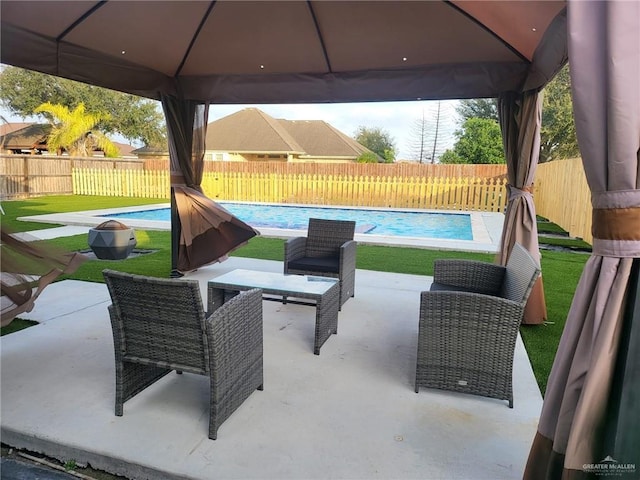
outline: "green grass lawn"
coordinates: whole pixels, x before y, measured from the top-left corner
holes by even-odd
[[[37,325],[37,322],[33,321],[16,318],[8,325],[4,327],[0,328],[0,337],[23,329],[32,326]]]
[[[544,394],[549,373],[577,284],[588,255],[542,250],[542,268],[548,314],[548,324],[521,327],[522,337],[540,388]],[[494,262],[495,255],[413,248],[364,245],[357,245],[357,268],[389,272],[428,275],[433,275],[433,261],[438,258],[462,258]],[[2,202],[6,214],[2,218],[3,225],[8,225],[15,231],[25,231],[54,226],[17,221],[20,216],[139,205],[166,202],[166,199],[151,199],[81,196],[51,196],[26,200]],[[152,254],[142,255],[119,261],[117,269],[122,271],[160,277],[169,277],[171,263],[170,232],[136,230],[137,249],[155,250]],[[283,261],[284,239],[257,237],[250,240],[248,244],[233,252],[233,256]],[[86,261],[74,274],[60,278],[99,282],[103,282],[101,271],[105,268],[113,268],[113,262],[100,260]],[[69,251],[87,250],[87,235],[77,235],[43,242],[52,243]]]

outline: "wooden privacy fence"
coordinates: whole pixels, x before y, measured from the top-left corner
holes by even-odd
[[[346,162],[342,163],[308,162],[256,161],[243,162],[217,161],[204,161],[204,172],[236,173],[253,174],[264,173],[293,174],[343,175],[350,176],[356,175],[365,176],[427,177],[447,177],[451,178],[466,177],[480,177],[485,178],[502,177],[506,175],[506,164],[443,164],[391,163],[366,164]],[[144,159],[144,170],[170,171],[168,160]]]
[[[202,188],[206,195],[213,199],[257,202],[386,207],[464,210],[503,212],[506,206],[506,178],[460,178],[390,177],[261,173],[257,174],[206,172],[203,177]],[[169,190],[169,176],[168,172],[129,170],[73,169],[73,193],[84,195],[131,196],[154,198],[167,198]]]
[[[580,158],[557,160],[538,165],[536,172],[534,187],[534,198],[537,214],[559,225],[568,232],[571,236],[581,238],[586,242],[591,244],[593,240],[591,229],[592,225],[592,217],[591,194],[586,179],[582,162]]]
[[[170,190],[169,173],[157,171],[103,169],[84,169],[74,168],[72,172],[73,194],[84,195],[113,196],[151,198],[169,198]]]
[[[7,199],[27,197],[35,193],[39,195],[53,195],[70,191],[72,184],[71,179],[68,174],[71,168],[72,160],[68,158],[60,158],[54,162],[45,159],[41,156],[31,159],[25,156],[11,155],[3,155],[0,164],[0,188],[1,198]]]
[[[75,157],[61,156],[0,154],[0,198],[9,199],[48,195],[71,194],[73,190],[72,172],[73,168],[86,169],[117,170],[142,170],[161,173],[170,171],[168,159],[113,159],[93,157]],[[457,164],[453,165],[405,163],[383,164],[333,163],[316,162],[286,162],[270,161],[242,162],[204,161],[204,171],[208,173],[253,175],[264,174],[293,175],[308,175],[357,177],[436,178],[504,178],[506,173],[506,165],[479,165]],[[160,195],[166,198],[167,192]]]
[[[144,169],[144,162],[136,159],[118,159],[57,156],[0,154],[0,198],[7,199],[26,198],[36,196],[68,194],[72,193],[72,168],[117,169]]]

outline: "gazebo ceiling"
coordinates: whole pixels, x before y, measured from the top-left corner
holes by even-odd
[[[0,3],[2,36],[1,62],[157,99],[161,93],[182,94],[188,99],[218,103],[284,103],[467,98],[495,96],[502,91],[535,89],[545,84],[566,61],[566,2],[562,1],[217,1],[26,1],[4,0]]]

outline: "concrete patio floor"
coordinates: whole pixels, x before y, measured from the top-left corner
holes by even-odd
[[[319,356],[313,355],[314,308],[264,301],[264,344],[265,390],[255,392],[219,429],[217,441],[208,440],[208,378],[199,376],[171,374],[126,403],[123,417],[114,416],[114,378],[113,345],[107,307],[110,302],[105,285],[69,280],[53,284],[44,291],[33,311],[20,317],[37,320],[42,324],[1,338],[1,436],[4,443],[132,478],[149,479],[511,479],[521,478],[543,402],[521,339],[517,343],[514,368],[514,409],[509,409],[506,401],[426,389],[414,393],[419,292],[429,288],[430,277],[357,270],[356,295],[345,304],[339,315],[338,334],[327,341]],[[203,268],[185,277],[199,279],[204,299],[207,280],[236,268],[281,272],[282,263],[233,257],[227,261]]]

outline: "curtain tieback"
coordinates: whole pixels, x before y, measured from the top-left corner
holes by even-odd
[[[190,184],[186,183],[185,177],[181,174],[175,174],[171,173],[170,176],[170,183],[171,187],[185,187],[198,192],[204,195],[203,189],[200,185]]]
[[[611,240],[636,241],[640,241],[640,207],[627,207],[625,208],[594,208],[592,215],[592,232],[594,239]]]
[[[187,185],[185,177],[181,174],[172,174],[174,173],[170,174],[170,182],[171,186],[187,186]]]
[[[511,202],[520,197],[531,198],[532,196],[533,186],[524,186],[520,188],[514,186],[510,184],[507,184],[507,189],[509,197],[508,196],[508,201]]]

